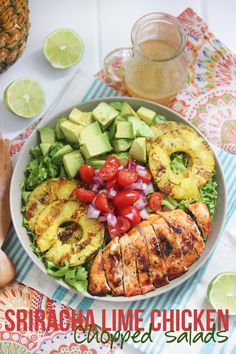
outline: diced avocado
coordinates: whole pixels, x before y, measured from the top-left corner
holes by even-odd
[[[77,151],[70,152],[70,153],[63,156],[63,163],[66,171],[69,177],[74,178],[77,174],[81,165],[84,163],[84,160],[79,150],[75,150]]]
[[[135,133],[134,129],[133,124],[128,121],[118,121],[116,127],[116,128],[115,138],[124,138],[131,139],[135,138]]]
[[[47,155],[50,149],[51,145],[52,144],[45,143],[41,143],[40,146],[40,148],[42,152],[43,156]]]
[[[129,158],[129,154],[126,152],[120,152],[118,153],[112,153],[112,155],[116,156],[119,160],[122,165],[125,166],[127,165]]]
[[[92,166],[97,169],[103,167],[106,162],[106,160],[100,159],[89,159],[85,161],[87,162],[86,163]]]
[[[130,139],[116,139],[112,141],[112,144],[114,151],[119,152],[125,151],[129,149],[131,146],[133,141]]]
[[[70,145],[66,145],[64,146],[55,153],[53,157],[53,160],[58,160],[65,155],[68,154],[73,151],[72,147]]]
[[[129,122],[133,124],[136,136],[151,138],[154,138],[155,136],[155,135],[152,129],[145,123],[141,120],[136,118],[133,116],[129,116],[128,119]]]
[[[116,110],[120,112],[121,112],[123,106],[123,102],[115,101],[116,102],[111,102],[110,105],[111,106]]]
[[[79,140],[80,145],[81,145],[88,142],[89,143],[97,136],[102,134],[102,132],[100,126],[98,122],[95,122],[83,128],[82,129],[80,133]]]
[[[140,162],[145,163],[146,163],[147,159],[146,143],[146,139],[143,137],[139,137],[134,140],[134,141],[129,152],[130,156],[134,159]]]
[[[60,124],[68,119],[65,117],[61,117],[59,118],[58,119],[55,127],[55,131],[57,139],[63,139],[65,136],[60,127]]]
[[[142,106],[143,107],[140,107],[137,111],[138,116],[148,125],[150,126],[152,124],[153,120],[156,115],[156,112],[153,111],[147,108]]]
[[[126,121],[128,120],[120,115],[118,115],[112,123],[109,128],[110,135],[110,139],[113,139],[115,136],[117,124],[118,121]]]
[[[69,116],[69,120],[74,123],[77,124],[79,124],[85,127],[93,122],[92,113],[93,112],[83,112],[79,110],[76,108],[74,108],[71,112]]]
[[[112,150],[109,140],[106,133],[103,133],[103,134],[96,136],[88,142],[87,142],[81,146],[81,151],[86,159],[91,159],[89,158],[95,157],[99,155],[103,154]]]
[[[118,116],[119,112],[113,108],[113,107],[108,104],[104,102],[101,102],[93,111],[93,115],[94,119],[98,121],[101,125],[104,128],[108,127],[117,116]]]
[[[55,130],[52,128],[44,127],[46,128],[42,128],[38,129],[39,133],[40,133],[40,137],[41,143],[52,144],[55,142]]]
[[[60,124],[60,128],[61,128],[65,136],[67,141],[73,143],[78,143],[79,141],[79,137],[80,133],[83,128],[82,126],[75,124],[67,120],[68,121],[65,121]]]
[[[138,116],[131,106],[126,102],[124,102],[122,108],[121,112],[121,116],[126,117],[132,115],[136,117],[137,119],[138,117]]]
[[[166,118],[164,116],[160,115],[156,115],[153,120],[152,125],[159,124],[166,122]]]
[[[50,153],[49,154],[51,158],[52,156],[52,159],[57,152],[59,150],[64,146],[63,144],[59,142],[55,142],[54,145],[53,143],[50,149]]]

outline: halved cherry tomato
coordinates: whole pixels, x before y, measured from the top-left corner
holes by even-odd
[[[117,176],[117,180],[120,186],[124,187],[128,186],[133,183],[138,179],[138,173],[134,171],[131,171],[127,169],[123,169],[123,170],[118,171]]]
[[[108,164],[112,163],[110,164],[116,164],[119,168],[120,164],[120,160],[115,156],[111,155],[107,158],[106,163]]]
[[[146,170],[143,170],[142,176],[139,175],[140,179],[141,178],[144,183],[150,183],[152,179],[152,176],[149,170],[148,169],[144,169]]]
[[[132,225],[134,225],[138,224],[141,220],[140,212],[139,211],[136,207],[132,206],[128,206],[120,210],[119,214],[120,216],[124,216],[129,219]]]
[[[115,226],[108,226],[108,229],[110,237],[113,238],[121,235],[130,229],[131,225],[130,221],[126,217],[120,216],[117,217],[117,222]]]
[[[105,165],[100,169],[99,174],[100,178],[105,181],[106,181],[115,177],[116,174],[119,166],[120,166],[120,163],[118,159],[114,156],[109,156],[107,160],[106,161]]]
[[[107,194],[104,192],[100,192],[97,196],[95,200],[95,207],[99,210],[105,213],[108,213],[112,211]]]
[[[162,195],[160,192],[156,192],[152,194],[151,194],[148,200],[148,203],[151,209],[155,211],[159,210],[161,208],[163,196]]]
[[[112,188],[117,189],[121,188],[120,187],[115,177],[106,181],[106,189],[110,189]]]
[[[81,178],[83,182],[89,185],[93,183],[93,179],[95,175],[95,171],[93,167],[91,166],[86,164],[82,164],[79,171],[80,175]]]
[[[75,194],[78,199],[83,202],[89,203],[92,202],[96,194],[95,192],[87,190],[83,188],[78,188],[75,190]]]
[[[119,209],[129,206],[132,206],[140,197],[140,193],[134,190],[128,189],[127,190],[123,190],[117,193],[113,200],[114,205]]]

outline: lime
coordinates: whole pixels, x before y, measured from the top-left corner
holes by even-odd
[[[75,32],[69,29],[58,29],[53,32],[45,39],[44,46],[44,54],[47,60],[51,63],[53,67],[57,68],[62,69],[68,68],[74,65],[80,61],[83,55],[84,51],[84,45],[82,40],[80,36]]]
[[[13,113],[21,117],[27,118],[31,118],[39,114],[43,109],[45,105],[45,95],[39,83],[31,79],[27,78],[22,78],[11,83],[5,90],[3,99],[4,103],[9,110]]]
[[[236,315],[236,272],[227,272],[219,274],[212,280],[208,286],[207,292],[207,296],[209,301],[211,305],[214,309],[228,309],[230,315]]]

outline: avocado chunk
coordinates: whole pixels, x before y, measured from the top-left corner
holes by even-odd
[[[86,159],[91,159],[89,158],[95,157],[99,155],[103,154],[112,150],[108,137],[106,133],[103,133],[103,134],[96,136],[92,139],[89,141],[85,143],[81,146],[81,151]]]
[[[53,157],[53,160],[60,160],[60,157],[61,159],[64,155],[68,154],[73,151],[72,147],[70,145],[66,145],[64,146],[55,153]]]
[[[118,115],[120,113],[108,104],[104,102],[102,102],[92,111],[94,119],[98,121],[101,125],[103,128],[107,128]]]
[[[133,124],[128,121],[118,121],[116,127],[116,128],[115,138],[124,138],[131,139],[135,138],[135,133],[134,129]]]
[[[132,115],[136,117],[137,119],[138,117],[138,116],[131,106],[126,102],[124,102],[122,108],[121,112],[121,116],[126,117]]]
[[[52,128],[44,127],[46,128],[42,128],[38,129],[39,133],[40,133],[40,137],[41,143],[52,144],[55,142],[55,130]]]
[[[85,161],[87,162],[86,163],[90,165],[96,169],[98,169],[102,167],[103,167],[106,162],[106,160],[100,159],[89,159]]]
[[[74,123],[77,124],[79,124],[85,127],[93,122],[92,113],[93,112],[83,112],[76,108],[74,108],[71,112],[69,116],[69,120]]]
[[[130,156],[134,159],[140,162],[145,163],[146,163],[147,159],[146,143],[146,139],[143,137],[139,137],[134,140],[134,141],[129,152]]]
[[[65,136],[60,127],[60,124],[68,119],[65,117],[61,117],[59,118],[58,119],[55,127],[55,131],[57,139],[63,139]]]
[[[156,115],[156,112],[153,111],[147,108],[142,106],[143,107],[140,107],[137,111],[138,116],[148,125],[152,125],[153,120]]]
[[[80,133],[83,128],[82,126],[75,124],[68,120],[63,122],[60,125],[60,127],[65,136],[67,141],[71,143],[79,143],[79,137]]]
[[[156,115],[153,120],[152,125],[158,124],[162,124],[162,123],[166,122],[166,118],[164,116],[160,115]]]
[[[48,153],[50,149],[51,145],[52,144],[46,143],[41,143],[40,146],[41,151],[44,157],[45,156],[48,154]]]
[[[66,171],[69,177],[74,178],[77,174],[81,165],[84,163],[84,160],[79,150],[76,150],[72,152],[63,156],[63,163]]]
[[[111,102],[110,105],[111,106],[116,110],[120,112],[121,112],[123,106],[123,102],[117,101],[113,102]]]
[[[91,143],[95,137],[102,134],[102,132],[100,126],[98,122],[95,122],[83,128],[82,129],[80,133],[79,140],[80,145],[81,145],[87,142],[87,143]]]
[[[153,138],[155,137],[155,133],[154,132],[148,125],[141,120],[136,118],[133,116],[129,116],[128,119],[129,122],[133,124],[136,136],[151,138]]]
[[[133,141],[130,139],[116,139],[112,141],[112,144],[114,151],[119,152],[125,151],[129,149],[131,146]]]
[[[129,159],[129,155],[128,152],[120,152],[118,153],[112,153],[112,155],[116,156],[119,160],[122,165],[125,166],[127,165]]]

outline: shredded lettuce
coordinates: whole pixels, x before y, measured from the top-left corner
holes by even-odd
[[[177,152],[172,155],[171,163],[171,167],[172,171],[176,173],[177,174],[181,173],[187,168],[188,164],[188,157],[186,153],[182,152]]]

